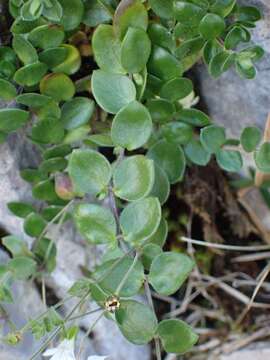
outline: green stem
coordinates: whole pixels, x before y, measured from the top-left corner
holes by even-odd
[[[133,270],[135,266],[136,265],[139,258],[139,254],[137,252],[134,258],[133,262],[130,267],[129,269],[119,284],[116,290],[116,296],[119,296],[119,294],[124,286],[129,276]]]

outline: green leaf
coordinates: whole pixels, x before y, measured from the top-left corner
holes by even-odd
[[[269,173],[270,171],[270,142],[266,142],[262,144],[259,149],[254,155],[256,164],[259,170],[265,173]]]
[[[21,239],[15,236],[9,235],[11,236],[6,236],[2,238],[2,242],[5,247],[12,253],[13,257],[15,257],[25,255],[30,253],[25,242]]]
[[[181,122],[174,121],[169,123],[162,126],[161,129],[162,136],[169,142],[173,142],[182,145],[186,145],[192,138],[193,134],[193,130],[192,126],[189,125]]]
[[[202,36],[206,39],[208,40],[212,40],[216,38],[222,34],[225,29],[225,22],[223,18],[218,15],[209,13],[204,16],[199,25],[199,31]]]
[[[217,151],[216,157],[218,164],[223,170],[231,172],[239,172],[241,169],[243,165],[243,161],[240,152],[232,150],[225,150],[221,149],[218,153]]]
[[[56,25],[44,25],[37,27],[30,32],[28,36],[28,40],[33,44],[33,46],[43,49],[49,49],[47,48],[57,47],[63,43],[65,35],[64,32],[60,26]]]
[[[52,71],[56,73],[63,73],[67,75],[71,75],[75,73],[80,69],[81,65],[81,58],[79,50],[74,46],[68,44],[64,44],[59,47],[61,49],[65,49],[66,51],[66,56],[64,60],[65,61],[60,62],[60,61],[55,65],[57,66],[52,67]]]
[[[169,196],[170,192],[170,184],[167,176],[164,170],[161,168],[156,164],[154,164],[154,182],[151,190],[150,195],[158,198],[162,206],[165,202],[166,202]]]
[[[198,127],[203,127],[211,124],[210,118],[204,113],[202,111],[195,109],[183,109],[178,113],[178,117],[177,120],[182,121],[185,123]]]
[[[159,323],[157,331],[160,338],[163,346],[166,352],[170,353],[183,354],[190,350],[195,345],[198,340],[198,335],[194,332],[192,328],[184,322],[180,320],[174,319],[164,320]]]
[[[12,46],[16,53],[19,58],[25,65],[37,62],[38,61],[38,57],[37,53],[35,49],[29,41],[25,39],[26,38],[22,35],[16,34],[13,35],[13,39]]]
[[[117,74],[113,74],[107,73],[101,70],[97,70],[93,72],[92,79],[92,89],[95,99],[101,108],[110,113],[115,114],[125,106],[136,99],[136,90],[135,86],[131,80],[127,77],[123,75]]]
[[[169,0],[165,1],[161,0],[150,0],[149,2],[152,9],[158,16],[164,19],[172,19],[174,14],[173,11],[173,0]]]
[[[30,276],[35,274],[36,270],[36,262],[30,258],[21,256],[22,257],[17,257],[9,261],[8,266],[9,271],[11,271],[14,277],[19,280],[27,280]]]
[[[95,59],[97,63],[101,70],[112,73],[126,73],[122,66],[120,58],[121,54],[121,43],[119,39],[115,35],[114,30],[112,25],[101,24],[97,28],[94,33],[92,40],[92,43]]]
[[[223,48],[219,42],[215,39],[216,40],[211,40],[206,42],[204,47],[203,50],[203,59],[205,63],[205,64],[209,65],[211,61],[218,53],[222,52]]]
[[[52,101],[50,97],[43,95],[35,93],[23,93],[25,94],[18,95],[16,98],[16,102],[23,105],[30,107],[28,108],[38,109],[43,107],[47,105]]]
[[[55,157],[57,158],[53,158],[46,160],[45,160],[41,163],[39,168],[42,172],[47,173],[53,173],[65,170],[67,166],[68,163],[67,160],[61,157]]]
[[[102,290],[111,294],[115,294],[116,291],[123,278],[133,264],[133,259],[130,257],[124,257],[122,260],[118,259],[114,259],[106,262],[99,266],[96,270],[94,274],[94,278],[98,280],[98,279],[105,278],[98,283]],[[130,273],[123,287],[120,292],[119,296],[124,297],[130,297],[136,295],[140,290],[143,285],[144,279],[144,270],[142,265],[140,261],[137,262]]]
[[[147,34],[144,30],[136,28],[129,27],[129,28],[123,40],[121,48],[121,63],[124,69],[129,73],[138,73],[143,70],[146,65],[150,55],[151,49],[151,43],[149,38]]]
[[[145,242],[150,236],[154,234],[158,227],[161,219],[161,207],[159,202],[157,198],[150,197],[128,204],[124,209],[121,214],[120,219],[120,224],[124,237],[125,241],[135,244],[141,244]]]
[[[78,279],[80,280],[75,281],[71,288],[68,291],[68,292],[71,296],[75,296],[76,297],[81,298],[91,290],[91,282],[89,279],[85,278]]]
[[[240,54],[237,55],[236,62],[236,70],[238,73],[242,78],[251,79],[255,78],[257,72],[255,67],[254,66],[250,57],[240,53]]]
[[[20,128],[21,127],[28,121],[29,117],[29,113],[26,111],[19,109],[15,109],[8,108],[4,109],[0,109],[0,130],[5,132],[9,132],[14,131]]]
[[[35,211],[34,207],[31,205],[27,203],[19,202],[9,202],[7,206],[8,206],[8,209],[15,215],[21,218],[24,218],[31,213]]]
[[[121,0],[115,12],[114,16],[113,25],[117,34],[122,40],[125,35],[129,27],[140,28],[138,29],[146,30],[148,25],[148,14],[144,4],[142,4],[140,0]]]
[[[194,139],[189,142],[185,148],[185,153],[189,160],[198,165],[203,166],[207,165],[210,160],[211,156],[211,153],[210,153],[204,148],[199,140]]]
[[[111,135],[107,133],[103,133],[105,134],[97,134],[91,135],[85,140],[84,141],[85,144],[90,146],[91,148],[93,145],[97,145],[101,147],[114,147],[113,143],[112,142]]]
[[[64,128],[68,130],[77,128],[89,122],[93,114],[95,108],[93,100],[89,99],[85,97],[76,97],[71,100],[67,102],[62,106],[61,111],[62,115],[61,116],[61,120],[63,123]]]
[[[114,190],[115,195],[120,198],[129,201],[133,201],[141,199],[147,196],[150,192],[153,186],[155,175],[154,165],[153,162],[142,155],[134,155],[136,156],[129,157],[125,159],[118,165],[116,167],[113,174]]]
[[[63,15],[61,19],[60,23],[64,28],[65,31],[68,31],[76,29],[78,27],[82,20],[84,12],[84,5],[82,1],[80,0],[58,0],[61,6],[63,11]]]
[[[71,144],[80,142],[85,140],[89,134],[89,133],[91,129],[89,125],[87,124],[88,125],[84,125],[77,128],[69,131],[66,135],[63,141],[63,143],[67,144]]]
[[[111,178],[111,168],[110,164],[106,158],[98,152],[91,150],[74,150],[71,155],[69,159],[69,166],[68,168],[69,174],[74,184],[76,191],[81,192],[90,193],[88,194],[96,195],[105,190],[107,187]]]
[[[152,130],[152,120],[150,115],[147,109],[140,103],[136,101],[130,103],[121,109],[115,116],[112,124],[111,133],[112,140],[115,145],[120,146],[126,148],[130,151],[141,147],[147,142],[150,137]]]
[[[74,218],[76,226],[81,235],[86,238],[89,243],[94,244],[109,244],[115,242],[116,238],[116,223],[113,215],[110,210],[99,205],[91,204],[81,204],[76,207],[74,214]]]
[[[153,311],[147,306],[131,299],[126,301],[122,301],[120,309],[116,313],[116,321],[123,335],[131,342],[137,345],[141,345],[146,344],[151,341],[155,334],[157,327],[157,320],[155,315]]]
[[[212,153],[216,153],[220,148],[226,141],[226,139],[225,128],[220,126],[212,125],[201,129],[200,133],[200,137],[201,143],[207,152]]]
[[[168,233],[168,224],[166,220],[162,217],[160,222],[159,226],[153,235],[148,239],[148,243],[152,243],[157,245],[161,247],[161,248],[165,245]]]
[[[21,14],[22,19],[26,21],[32,21],[39,18],[41,16],[43,9],[43,4],[40,3],[42,2],[37,1],[29,0],[24,3],[24,4],[21,8],[20,14]]]
[[[53,22],[57,22],[60,21],[63,15],[63,11],[62,7],[59,2],[59,0],[49,0],[48,6],[47,7],[45,3],[44,9],[42,13],[44,17]]]
[[[72,149],[69,145],[63,144],[65,145],[61,144],[59,145],[53,146],[47,149],[43,152],[43,158],[46,160],[53,158],[60,157],[64,157],[70,154],[72,150]]]
[[[15,98],[17,93],[16,89],[14,85],[8,81],[4,79],[0,79],[0,99],[5,101],[9,101],[14,99]]]
[[[223,72],[227,70],[235,63],[236,55],[237,54],[226,51],[220,51],[222,52],[218,52],[215,56],[213,56],[209,64],[209,72],[212,77],[216,78],[220,76]]]
[[[157,46],[153,46],[152,53],[149,60],[148,65],[148,69],[151,74],[154,75],[163,80],[169,80],[181,76],[183,72],[183,68],[181,64],[176,57],[171,54],[165,49]]]
[[[142,254],[142,262],[146,270],[149,270],[153,261],[156,257],[162,253],[162,251],[161,247],[155,244],[151,243],[149,243],[143,247]]]
[[[188,277],[194,266],[193,260],[186,255],[172,252],[165,252],[156,257],[153,262],[150,269],[149,277],[149,281],[153,287],[159,294],[166,295],[171,295],[175,293],[182,285]]]
[[[161,94],[160,92],[161,97],[162,97],[169,100],[173,102],[184,98],[190,94],[193,90],[193,86],[192,81],[186,78],[175,78],[165,83],[161,89]]]
[[[201,36],[197,36],[197,37],[192,38],[185,41],[181,43],[179,47],[176,48],[175,53],[178,59],[183,60],[191,56],[198,55],[199,55],[200,51],[203,47],[205,43],[205,41]]]
[[[184,174],[186,163],[184,153],[181,147],[175,144],[168,142],[164,140],[161,140],[151,147],[147,153],[147,157],[154,160],[157,165],[162,169],[163,169],[167,176],[171,184],[181,180]]]
[[[237,8],[237,12],[236,15],[238,19],[238,21],[243,22],[255,22],[260,20],[261,19],[261,15],[260,11],[257,7],[249,6],[240,6]]]
[[[82,22],[86,25],[90,27],[96,27],[97,25],[105,23],[110,21],[112,17],[111,13],[109,12],[107,8],[104,7],[100,1],[96,0],[91,0],[93,1],[88,1],[84,3],[85,10]]]
[[[33,191],[33,196],[37,199],[47,201],[54,201],[58,199],[58,198],[55,192],[55,188],[54,183],[53,181],[48,179],[37,183],[33,188],[32,193]]]
[[[40,61],[46,64],[50,70],[54,69],[56,67],[60,64],[61,64],[67,59],[68,55],[68,49],[69,48],[61,46],[63,47],[56,47],[47,49],[39,53],[39,57]]]
[[[246,152],[253,152],[259,144],[261,140],[262,136],[261,130],[258,128],[254,126],[250,126],[252,127],[246,127],[242,132],[240,140],[243,148]]]
[[[46,222],[41,215],[35,213],[31,213],[25,218],[24,225],[24,230],[26,234],[32,237],[36,237],[40,236],[40,235],[45,228],[46,226]]]
[[[246,42],[250,40],[250,36],[247,34],[249,34],[246,30],[246,29],[238,25],[233,27],[232,28],[226,36],[224,44],[226,49],[232,49],[236,47],[240,42]]]
[[[176,20],[180,22],[181,23],[186,24],[190,26],[194,26],[198,25],[205,14],[207,12],[203,8],[195,4],[183,1],[175,1],[174,6],[174,13]]]
[[[41,94],[46,95],[51,97],[57,101],[57,102],[70,100],[74,95],[75,93],[75,87],[71,79],[66,75],[62,73],[58,73],[54,74],[50,74],[46,76],[41,80],[40,85],[40,90]]]
[[[64,129],[62,123],[57,119],[52,117],[48,117],[37,121],[33,126],[31,136],[34,141],[44,144],[49,144],[49,143],[53,144],[58,143],[62,141],[64,137]]]
[[[175,109],[174,105],[169,101],[164,99],[152,99],[147,102],[147,107],[149,111],[154,122],[159,123],[163,123],[168,121],[172,119]]]
[[[40,62],[36,62],[36,63],[29,64],[22,67],[15,72],[14,77],[14,81],[18,83],[19,85],[23,86],[27,86],[29,87],[38,84],[46,73],[47,73],[48,68],[46,64]]]
[[[171,32],[164,26],[158,23],[152,23],[151,25],[150,23],[148,30],[148,34],[152,43],[153,44],[157,45],[166,49],[170,51],[173,51],[175,47],[175,40]]]
[[[45,264],[46,271],[50,273],[55,269],[56,265],[56,261],[57,249],[55,244],[54,241],[44,237],[34,243],[33,250],[33,251],[35,255],[38,260],[38,264],[43,266],[43,268]]]
[[[211,12],[215,13],[223,17],[225,17],[229,15],[232,11],[236,3],[236,0],[216,0],[211,6],[210,8]]]

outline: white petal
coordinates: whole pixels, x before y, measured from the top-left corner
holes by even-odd
[[[52,356],[57,352],[57,348],[52,348],[47,350],[42,354],[44,357]]]
[[[91,356],[86,360],[105,360],[109,359],[108,356]]]

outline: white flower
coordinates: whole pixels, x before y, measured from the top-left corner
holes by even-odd
[[[108,356],[91,356],[86,360],[105,360],[109,359]]]
[[[46,350],[43,354],[44,357],[51,357],[51,359],[49,360],[76,360],[74,352],[74,339],[69,340],[65,339],[55,348],[53,348]]]

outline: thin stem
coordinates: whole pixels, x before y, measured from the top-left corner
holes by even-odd
[[[82,339],[79,347],[78,356],[78,360],[81,356],[81,354],[83,350],[83,345],[87,337],[89,337],[89,336],[93,330],[96,325],[103,316],[104,315],[106,311],[102,311],[102,312],[97,318],[92,325],[91,325]]]
[[[145,283],[145,291],[149,305],[150,305],[151,309],[155,312],[154,305],[148,280],[146,280]],[[158,338],[156,336],[154,339],[155,344],[156,354],[157,360],[162,360],[161,351],[160,343]]]
[[[194,244],[207,247],[220,249],[232,251],[243,251],[250,252],[257,251],[261,251],[270,249],[270,245],[247,246],[225,245],[224,244],[212,243],[193,239],[185,237],[179,237],[180,240],[185,242]]]
[[[33,360],[40,354],[45,350],[48,345],[57,335],[60,331],[62,327],[62,325],[61,325],[56,328],[56,329],[49,337],[46,341],[41,347],[41,348],[37,350],[29,360]],[[90,293],[88,291],[82,298],[73,308],[63,321],[63,323],[67,322],[71,318],[74,313],[86,300]]]
[[[46,295],[46,291],[45,280],[43,276],[41,282],[42,280],[42,301],[45,307],[47,307]]]
[[[116,296],[118,296],[125,284],[128,279],[129,276],[133,270],[135,266],[136,265],[139,258],[139,254],[137,252],[134,258],[133,262],[130,267],[128,271],[126,273],[124,277],[123,277],[116,290]]]
[[[100,308],[99,308],[91,311],[89,311],[88,312],[72,317],[66,321],[72,321],[85,317],[89,315],[91,315],[104,309]]]

